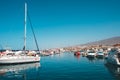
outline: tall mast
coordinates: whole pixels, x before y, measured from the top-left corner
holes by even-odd
[[[27,25],[26,27],[27,23],[26,24],[27,20],[27,3],[25,1],[25,15],[24,19],[25,17],[24,22],[24,50],[26,50],[26,29]]]

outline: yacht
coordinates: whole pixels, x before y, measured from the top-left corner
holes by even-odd
[[[74,52],[75,57],[76,56],[79,56],[80,55],[80,51],[78,51]]]
[[[101,58],[105,57],[104,56],[104,53],[100,51],[99,50],[96,54],[96,57]]]
[[[26,55],[28,54],[26,48],[26,29],[27,15],[27,3],[25,3],[25,18],[24,31],[24,47],[22,51],[17,52],[15,53],[17,54],[13,53],[9,55],[10,52],[5,52],[7,53],[1,56],[0,57],[0,64],[15,64],[24,63],[28,63],[39,62],[40,60],[40,56],[36,54],[37,55]],[[34,35],[35,41],[37,45],[36,37],[35,36],[34,32],[33,32],[33,28],[31,27],[33,33]],[[37,46],[39,52],[38,44]]]
[[[96,52],[93,50],[91,50],[87,52],[87,57],[96,57]]]
[[[114,64],[120,66],[120,50],[117,48],[112,48],[110,52],[108,53],[107,62],[112,63],[110,64]]]

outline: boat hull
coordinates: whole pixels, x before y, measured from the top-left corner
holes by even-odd
[[[87,53],[87,57],[96,57],[96,53]]]
[[[40,57],[36,57],[30,56],[26,57],[28,56],[23,56],[21,57],[6,57],[0,58],[0,64],[17,64],[30,63],[39,62],[40,61]]]
[[[79,56],[80,54],[79,50],[78,52],[75,52],[74,54],[75,56]]]
[[[107,61],[107,62],[115,65],[120,66],[120,64],[119,60],[114,58],[109,58],[108,56]]]

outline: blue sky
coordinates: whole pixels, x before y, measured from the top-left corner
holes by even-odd
[[[28,4],[28,9],[31,20],[35,31],[39,46],[40,49],[52,48],[59,47],[69,46],[73,45],[82,44],[89,42],[95,41],[117,36],[120,36],[120,0],[0,0],[0,48],[10,47],[13,49],[22,49],[23,45],[24,25],[24,2],[26,1]],[[29,23],[28,21],[27,26],[27,49],[36,49]]]

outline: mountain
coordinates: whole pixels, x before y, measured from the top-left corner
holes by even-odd
[[[90,42],[86,44],[83,44],[83,46],[87,46],[96,45],[109,45],[120,44],[120,36],[118,37],[114,37],[102,40],[93,42]]]

